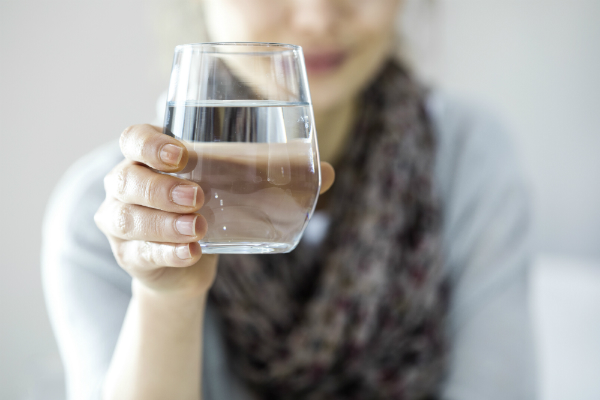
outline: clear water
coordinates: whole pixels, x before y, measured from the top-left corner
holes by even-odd
[[[179,103],[170,102],[167,106],[167,112],[165,118],[165,133],[185,141],[216,142],[282,143],[294,139],[310,139],[312,130],[312,115],[309,103],[291,103],[267,101],[227,101],[189,102]]]
[[[196,182],[202,187],[206,202],[199,212],[207,219],[208,232],[200,243],[204,253],[277,253],[291,251],[297,244],[316,204],[320,183],[320,179],[310,109],[307,104],[271,103],[217,103],[169,105],[165,132],[183,141],[188,148],[189,158],[187,167],[176,176]]]

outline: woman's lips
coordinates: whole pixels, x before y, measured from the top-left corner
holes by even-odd
[[[346,58],[346,53],[341,51],[329,51],[327,52],[311,52],[305,53],[305,63],[308,74],[325,74],[334,71],[342,65]]]

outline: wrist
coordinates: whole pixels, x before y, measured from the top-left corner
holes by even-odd
[[[182,290],[156,290],[147,286],[136,278],[133,278],[132,283],[132,297],[140,303],[151,305],[159,305],[168,307],[172,306],[178,309],[184,310],[189,308],[193,309],[202,308],[206,302],[207,292],[193,292]]]

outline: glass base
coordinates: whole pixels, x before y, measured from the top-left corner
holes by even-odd
[[[211,243],[199,242],[201,246],[203,254],[266,254],[287,253],[291,251],[296,247],[296,243],[253,242]]]

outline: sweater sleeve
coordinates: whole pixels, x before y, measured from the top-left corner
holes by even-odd
[[[112,143],[97,150],[80,160],[69,169],[55,190],[47,207],[43,231],[42,258],[42,276],[47,306],[65,369],[68,399],[78,399],[85,400],[100,399],[100,390],[116,344],[131,294],[129,277],[117,264],[112,254],[108,241],[95,225],[93,217],[104,198],[103,178],[121,159],[118,144]]]
[[[453,287],[448,326],[451,347],[448,376],[441,397],[447,400],[535,399],[535,381],[527,290],[527,275],[530,256],[529,237],[530,230],[527,191],[505,133],[501,126],[486,114],[436,96],[431,96],[430,109],[439,141],[436,170],[436,184],[443,200],[445,271]],[[100,399],[100,390],[114,350],[131,296],[130,278],[116,263],[107,240],[94,224],[93,216],[104,198],[103,177],[121,158],[117,143],[113,143],[82,159],[69,170],[55,191],[48,207],[44,227],[42,257],[43,281],[50,316],[65,368],[68,398],[80,400]],[[205,324],[203,393],[205,400],[224,398],[250,398],[249,393],[230,371],[216,317],[209,307]]]
[[[117,142],[98,149],[80,160],[69,169],[55,189],[46,211],[43,232],[42,259],[41,258],[43,283],[49,315],[58,344],[65,372],[68,400],[100,400],[103,381],[111,361],[131,297],[131,278],[116,262],[107,239],[94,224],[93,216],[105,197],[103,178],[122,158]],[[223,342],[218,328],[219,320],[209,303],[204,323],[203,362],[203,400],[228,399],[250,399],[250,394],[236,376],[230,371]]]
[[[535,399],[534,356],[528,294],[528,273],[530,262],[530,213],[528,199],[528,191],[504,128],[484,111],[455,101],[449,102],[439,95],[432,97],[430,104],[436,127],[439,145],[436,170],[437,184],[443,201],[445,270],[452,288],[448,325],[450,348],[448,375],[442,397],[447,400],[504,399]]]
[[[103,178],[121,159],[118,143],[111,143],[82,158],[69,169],[56,188],[46,210],[42,242],[42,277],[48,310],[63,362],[67,387],[67,398],[85,400],[100,399],[100,390],[114,350],[131,295],[131,278],[116,264],[107,239],[94,224],[94,215],[105,197]]]

